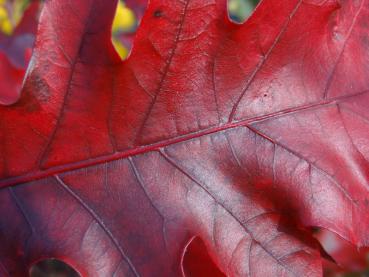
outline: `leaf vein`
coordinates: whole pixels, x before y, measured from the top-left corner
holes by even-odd
[[[128,264],[135,276],[138,277],[140,276],[130,259],[124,251],[121,246],[117,239],[115,238],[113,234],[98,215],[97,215],[93,209],[89,207],[87,203],[77,194],[57,175],[54,176],[54,177],[60,186],[78,202],[92,217],[99,225],[105,233],[106,233],[118,250],[123,258]]]
[[[166,161],[185,176],[188,178],[202,189],[207,195],[213,199],[216,204],[217,204],[233,218],[250,237],[253,241],[259,245],[267,254],[281,266],[291,273],[293,273],[293,275],[298,276],[297,274],[292,271],[283,263],[272,253],[267,249],[264,247],[263,243],[262,243],[255,239],[255,238],[252,233],[232,212],[214,196],[212,194],[206,187],[197,180],[181,167],[172,159],[166,154],[165,150],[161,149],[159,152]]]
[[[246,92],[250,86],[253,82],[257,74],[261,69],[262,68],[272,52],[286,31],[289,24],[301,5],[303,0],[299,0],[299,1],[294,8],[276,38],[273,43],[269,49],[265,54],[262,59],[256,67],[254,71],[252,73],[245,86],[233,107],[228,120],[229,123],[233,121],[236,111],[240,103]]]

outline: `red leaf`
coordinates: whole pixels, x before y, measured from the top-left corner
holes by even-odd
[[[206,247],[202,241],[198,238],[193,238],[195,239],[191,240],[185,251],[182,263],[183,269],[183,275],[191,277],[209,276],[218,277],[226,277],[217,267],[213,262],[206,249]]]
[[[0,83],[0,104],[6,105],[14,103],[19,98],[21,90],[22,84],[22,80],[25,72],[23,69],[19,69],[13,66],[7,57],[7,56],[0,52],[0,75],[2,80]]]
[[[90,0],[70,1],[55,0],[45,2],[34,52],[20,100],[13,106],[0,108],[0,173],[2,177],[0,197],[0,259],[4,275],[24,276],[30,264],[43,258],[54,257],[65,261],[85,276],[174,276],[182,274],[181,261],[185,247],[194,236],[201,239],[217,267],[228,276],[318,276],[322,275],[320,249],[309,230],[312,225],[329,229],[359,247],[369,245],[368,168],[369,152],[368,71],[368,1],[271,0],[262,2],[249,20],[243,25],[232,24],[227,17],[226,0],[150,1],[128,60],[121,62],[111,44],[111,23],[117,1]]]

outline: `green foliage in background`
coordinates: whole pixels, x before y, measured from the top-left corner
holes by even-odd
[[[256,6],[260,1],[261,0],[230,0],[228,4],[228,8],[229,10],[230,16],[234,21],[239,22],[243,22],[249,17]]]

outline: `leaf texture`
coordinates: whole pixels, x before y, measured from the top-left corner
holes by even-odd
[[[322,276],[319,246],[312,236],[310,226],[329,229],[359,247],[369,245],[368,168],[369,151],[368,36],[369,1],[310,0],[262,1],[252,16],[241,26],[228,20],[225,0],[155,0],[150,1],[135,39],[132,52],[126,62],[120,60],[111,43],[111,24],[117,2],[98,0],[64,1],[46,1],[42,12],[35,47],[19,101],[14,106],[0,106],[0,207],[0,268],[5,276],[24,276],[30,264],[44,257],[57,257],[69,263],[83,276],[177,276],[186,272],[182,263],[188,242],[200,237],[218,268],[227,276]]]

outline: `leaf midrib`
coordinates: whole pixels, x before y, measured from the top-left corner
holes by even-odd
[[[355,97],[369,93],[369,91],[367,90],[352,94],[329,99],[330,100],[322,100],[318,102],[287,109],[264,115],[257,116],[242,120],[230,123],[227,123],[195,132],[189,133],[157,142],[140,146],[130,149],[116,152],[75,162],[67,163],[58,166],[54,166],[41,171],[42,169],[21,175],[0,180],[0,189],[3,188],[48,177],[57,174],[78,169],[108,162],[154,151],[157,151],[162,148],[175,144],[187,141],[207,135],[223,131],[240,127],[247,127],[254,123],[303,111],[310,110],[333,105],[349,98]]]

